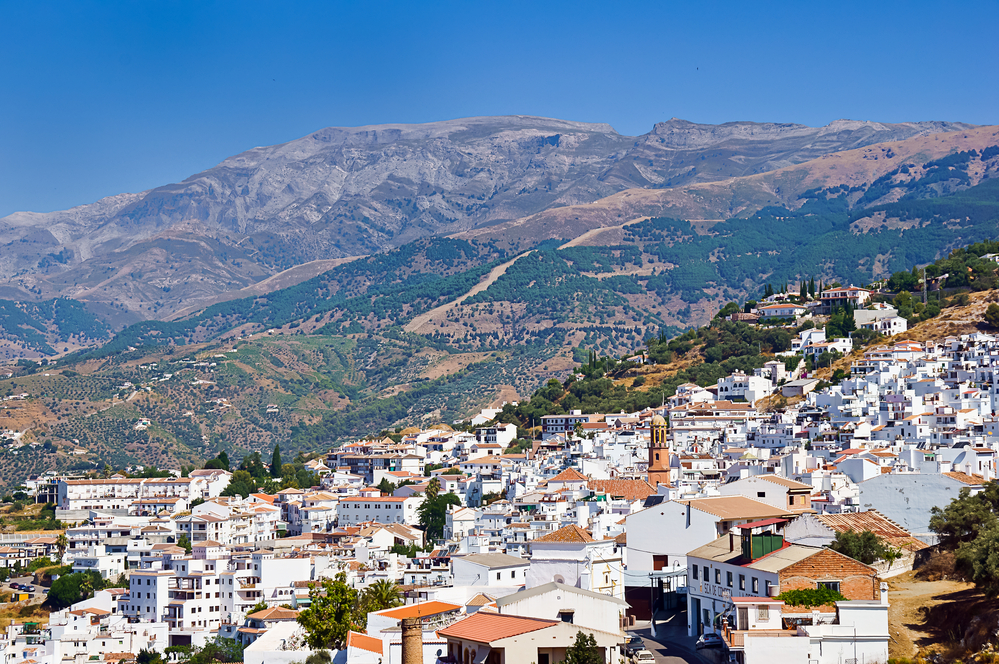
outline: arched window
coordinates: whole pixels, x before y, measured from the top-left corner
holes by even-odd
[[[655,460],[658,461],[660,460],[660,456],[658,452],[655,455]]]

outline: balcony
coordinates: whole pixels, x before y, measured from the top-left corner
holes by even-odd
[[[729,649],[743,649],[745,646],[745,637],[748,634],[755,638],[765,638],[794,637],[798,635],[797,630],[733,630],[727,627],[722,630],[721,635]]]

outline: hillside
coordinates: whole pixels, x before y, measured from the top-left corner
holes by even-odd
[[[972,127],[959,123],[934,122],[891,124],[839,121],[820,129],[790,124],[736,122],[719,125],[701,125],[674,119],[639,137],[622,136],[606,125],[521,116],[456,120],[426,124],[324,129],[286,144],[254,148],[182,182],[139,193],[123,194],[65,211],[41,214],[21,211],[0,220],[0,288],[10,300],[34,300],[63,296],[105,305],[108,323],[117,329],[139,320],[174,318],[180,311],[217,302],[221,294],[241,291],[270,276],[303,263],[374,253],[400,247],[422,237],[466,231],[527,217],[546,210],[589,203],[627,189],[672,187],[748,176],[801,163],[838,151]]]
[[[938,133],[827,154],[806,162],[765,173],[657,190],[649,189],[630,189],[589,204],[562,207],[515,220],[458,234],[463,239],[491,240],[514,251],[550,240],[567,240],[593,231],[592,244],[613,244],[621,239],[620,226],[640,217],[661,217],[680,218],[710,224],[730,218],[747,218],[768,206],[796,209],[804,203],[803,195],[809,190],[864,187],[907,163],[920,164],[937,160],[957,152],[973,150],[982,151],[999,143],[999,126],[965,128],[957,132]],[[975,182],[995,174],[974,171],[968,175]]]
[[[581,282],[604,286],[601,269],[625,268],[637,253],[620,250],[618,255],[573,254],[579,247],[533,252],[506,266],[506,273],[457,309],[464,337],[407,332],[396,325],[362,327],[380,319],[372,315],[338,323],[312,317],[229,339],[185,344],[133,347],[72,355],[47,366],[18,366],[10,378],[0,380],[0,428],[17,432],[0,453],[14,458],[0,465],[0,484],[16,482],[25,473],[55,468],[80,469],[137,463],[167,466],[200,461],[225,450],[235,459],[251,451],[268,451],[278,442],[287,453],[325,449],[347,439],[397,427],[460,420],[480,407],[518,400],[519,406],[507,405],[501,417],[526,429],[541,416],[580,408],[593,412],[632,411],[661,404],[683,382],[709,385],[735,370],[751,371],[788,348],[795,329],[763,328],[719,320],[673,337],[666,327],[645,336],[635,329],[580,325],[578,320],[528,331],[515,339],[481,327],[488,307],[498,307],[495,301],[477,301],[523,262],[529,269],[512,288],[530,293],[542,270],[563,265],[561,283],[544,287],[550,298],[534,298],[528,308],[550,315],[563,306],[592,307],[617,291],[581,291]],[[999,251],[999,243],[987,242],[960,249],[926,267],[926,276],[936,281],[946,273],[953,286],[931,292],[926,306],[903,290],[915,279],[909,271],[896,272],[888,282],[899,289],[898,295],[878,294],[882,300],[893,300],[913,327],[898,339],[928,339],[983,329],[983,309],[997,297],[997,264],[981,256]],[[597,350],[608,337],[630,352],[644,348],[651,363],[642,365],[616,359],[611,353],[583,352],[578,339]],[[843,358],[820,358],[819,378],[833,379],[837,371],[846,372],[862,350]],[[597,276],[570,272],[570,264]],[[571,373],[583,374],[583,380],[565,380]],[[635,316],[649,315],[636,307],[628,310]],[[493,312],[499,322],[509,321],[498,310]],[[706,309],[712,300],[697,302]]]

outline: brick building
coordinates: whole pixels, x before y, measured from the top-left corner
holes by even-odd
[[[730,619],[734,608],[733,597],[775,597],[784,591],[828,587],[838,591],[849,600],[875,600],[878,596],[879,580],[875,569],[829,549],[788,543],[782,534],[787,520],[773,518],[738,526],[740,534],[730,533],[687,553],[688,585],[688,634],[695,637],[705,632],[720,632],[722,619]]]

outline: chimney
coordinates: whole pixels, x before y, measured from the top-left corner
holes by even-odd
[[[401,620],[402,636],[402,664],[423,664],[422,622],[420,618],[415,618],[405,618]]]
[[[885,606],[888,606],[888,586],[887,582],[882,581],[880,584],[880,603]]]
[[[729,534],[730,546],[730,552],[734,552],[734,533],[730,532]]]

